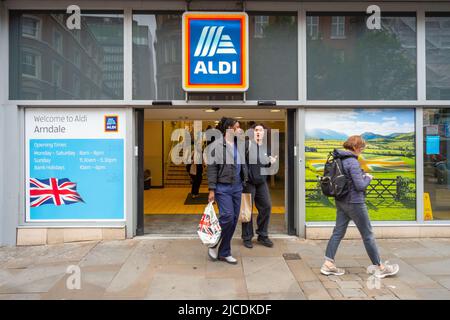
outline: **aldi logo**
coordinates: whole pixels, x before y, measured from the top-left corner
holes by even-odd
[[[188,91],[246,91],[248,87],[248,17],[246,13],[218,13],[188,12],[183,15],[183,90]]]
[[[106,115],[105,118],[105,132],[118,132],[118,116],[116,115]]]

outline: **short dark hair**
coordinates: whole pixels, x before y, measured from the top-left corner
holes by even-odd
[[[232,118],[222,117],[217,126],[217,129],[221,131],[224,136],[225,134],[227,129],[233,127],[236,123],[238,121]]]

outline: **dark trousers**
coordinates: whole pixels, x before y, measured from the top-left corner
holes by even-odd
[[[264,237],[268,237],[268,229],[270,218],[272,205],[271,202],[271,198],[269,190],[268,183],[264,181],[264,183],[253,185],[255,184],[248,184],[245,193],[252,193],[252,198],[258,211],[257,222],[257,227],[256,232],[259,236]],[[253,226],[253,216],[250,222],[242,223],[242,239],[245,241],[252,239],[254,235]]]
[[[353,220],[361,235],[366,251],[374,265],[380,265],[380,258],[374,235],[372,229],[371,223],[368,215],[368,211],[365,203],[349,203],[345,201],[336,201],[337,214],[336,219],[336,225],[333,231],[333,233],[327,245],[325,258],[333,262],[339,245],[346,232],[350,220]]]
[[[217,202],[219,209],[219,223],[221,227],[221,238],[218,253],[220,257],[226,257],[231,255],[231,241],[236,228],[239,216],[240,210],[242,190],[242,186],[240,183],[235,185],[227,184],[229,185],[217,185],[215,192],[215,201]]]
[[[202,165],[197,165],[197,174],[195,175],[190,175],[191,177],[191,181],[192,185],[191,190],[191,195],[197,195],[199,194],[199,190],[202,182],[203,174],[203,169]]]

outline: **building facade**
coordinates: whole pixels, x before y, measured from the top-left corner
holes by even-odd
[[[334,203],[321,194],[317,182],[328,153],[350,135],[360,134],[369,142],[360,165],[376,177],[367,191],[368,208],[378,237],[450,237],[450,4],[446,1],[127,1],[77,1],[81,12],[80,29],[69,29],[67,21],[74,13],[66,11],[71,1],[5,1],[0,2],[0,122],[0,245],[44,244],[82,240],[131,238],[142,233],[143,149],[142,133],[144,118],[172,112],[178,120],[201,120],[202,111],[233,110],[235,115],[248,114],[248,120],[270,119],[277,111],[286,127],[282,149],[286,234],[314,239],[327,238],[334,225]],[[247,92],[184,92],[182,85],[182,16],[185,11],[246,12],[248,16],[249,86]],[[350,227],[348,236],[357,236],[357,229]],[[89,186],[91,193],[81,189],[82,182]],[[85,211],[76,209],[81,202]],[[45,190],[53,190],[46,199]]]

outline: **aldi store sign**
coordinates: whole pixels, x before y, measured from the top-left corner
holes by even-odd
[[[248,17],[246,13],[218,13],[188,12],[183,15],[183,90],[188,91],[225,91],[230,92],[237,91],[241,92],[248,90]]]

